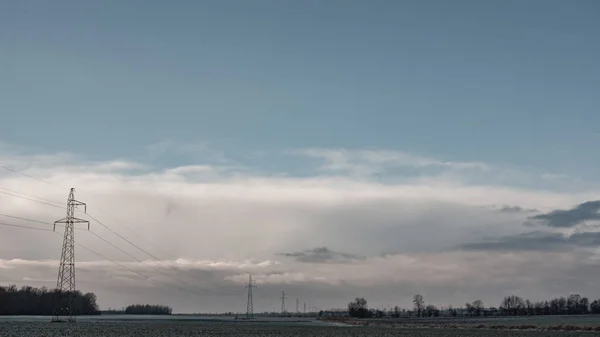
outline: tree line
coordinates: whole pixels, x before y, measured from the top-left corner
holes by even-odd
[[[98,306],[96,302],[96,295],[92,293],[86,293],[84,294],[79,291],[71,292],[61,292],[58,290],[49,290],[44,287],[40,288],[36,288],[29,286],[23,286],[19,290],[15,284],[8,286],[0,286],[0,315],[38,315],[43,316],[48,315],[52,315],[56,304],[63,308],[68,305],[69,297],[72,296],[73,312],[74,315],[95,315],[99,314]]]
[[[382,317],[420,317],[459,316],[463,317],[492,316],[548,315],[571,315],[600,314],[600,299],[591,301],[586,297],[583,297],[578,294],[573,294],[567,297],[560,297],[547,301],[543,301],[533,302],[515,295],[506,296],[502,301],[498,307],[485,307],[481,300],[476,300],[470,303],[465,303],[464,307],[453,308],[452,305],[446,308],[440,309],[433,305],[426,305],[422,295],[418,294],[413,297],[413,310],[402,309],[397,306],[392,310],[378,310],[368,309],[367,302],[364,298],[357,298],[348,304],[348,315],[351,317],[361,318]]]
[[[590,301],[587,297],[583,297],[578,294],[573,294],[566,297],[561,297],[555,298],[549,301],[543,301],[535,302],[513,295],[505,297],[498,309],[500,315],[505,315],[515,316],[522,315],[571,315],[594,314],[600,314],[600,300]]]
[[[167,306],[161,305],[154,305],[144,304],[146,305],[138,304],[130,305],[125,308],[125,314],[148,315],[171,315],[172,311],[172,308]]]

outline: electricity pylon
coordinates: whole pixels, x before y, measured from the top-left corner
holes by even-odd
[[[282,301],[281,314],[284,315],[286,311],[285,308],[285,299],[287,299],[286,295],[284,291],[282,291],[282,295],[281,300]]]
[[[296,301],[296,313],[299,313],[299,298],[297,298]]]
[[[257,288],[254,281],[253,282],[252,277],[250,274],[249,278],[249,282],[247,286],[245,288],[249,289],[248,290],[247,310],[246,317],[248,319],[254,318],[253,315],[253,303],[252,292],[252,288]]]
[[[90,227],[90,222],[75,217],[75,209],[80,205],[84,206],[84,213],[86,210],[86,204],[82,202],[75,200],[74,195],[75,189],[71,187],[67,203],[67,215],[65,218],[55,221],[53,230],[55,231],[57,224],[64,224],[65,228],[62,250],[57,282],[57,297],[54,304],[52,322],[75,322],[75,317],[73,311],[73,297],[76,290],[75,281],[75,265],[74,246],[75,242],[74,235],[74,224],[79,223],[88,223],[88,231]]]

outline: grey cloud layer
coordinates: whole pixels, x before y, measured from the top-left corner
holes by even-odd
[[[569,235],[558,233],[537,231],[520,234],[513,236],[508,236],[486,242],[471,243],[462,245],[459,248],[470,250],[491,250],[514,251],[530,250],[535,251],[539,250],[544,251],[549,251],[568,250],[579,247],[587,247],[592,248],[600,245],[600,232],[588,232],[576,233]]]
[[[547,251],[570,250],[578,248],[593,248],[600,245],[600,234],[597,230],[597,226],[586,223],[600,220],[600,201],[596,200],[581,203],[570,209],[561,209],[531,216],[524,224],[528,226],[540,224],[548,227],[555,231],[538,231],[522,233],[476,242],[460,245],[460,249],[475,250],[494,250],[511,251],[534,250]],[[521,207],[508,207],[507,212],[522,212]],[[566,233],[562,230],[577,228],[575,233]]]
[[[529,219],[539,221],[550,227],[559,228],[565,228],[574,227],[583,223],[586,221],[596,221],[600,220],[600,200],[595,200],[582,203],[569,210],[555,210],[548,213],[533,216]]]
[[[523,242],[555,240],[553,244],[590,246],[599,238],[591,236],[572,236],[566,243],[555,237],[528,237],[522,234],[529,209],[561,208],[589,197],[590,193],[562,194],[489,185],[471,185],[436,177],[384,184],[348,175],[296,177],[282,175],[248,174],[251,170],[237,171],[207,164],[155,170],[138,163],[104,162],[75,165],[73,155],[11,158],[5,160],[18,168],[28,167],[22,163],[33,162],[27,172],[55,184],[49,185],[7,172],[0,173],[0,185],[63,204],[70,186],[77,187],[76,198],[88,203],[88,212],[139,245],[168,262],[180,258],[190,263],[174,263],[167,271],[187,281],[220,293],[241,293],[250,271],[259,283],[256,301],[258,307],[270,308],[281,290],[323,306],[342,306],[358,294],[369,297],[371,303],[388,304],[390,296],[408,307],[413,292],[425,293],[427,301],[440,304],[460,304],[477,296],[492,303],[517,288],[526,289],[534,294],[554,296],[555,286],[567,288],[569,275],[597,262],[589,256],[573,250],[523,251],[524,255],[494,254],[478,251],[448,252],[449,248],[481,241],[487,237],[522,240],[511,251]],[[210,297],[192,297],[164,285],[152,283],[112,265],[92,265],[80,264],[78,281],[85,290],[98,293],[101,305],[116,307],[141,300],[163,302],[181,310],[243,310],[244,296],[227,296],[217,301]],[[49,260],[52,266],[60,254],[60,236],[50,233],[0,227],[0,259]],[[53,286],[57,267],[32,264],[14,264],[0,270],[1,282]],[[0,194],[0,212],[50,222],[64,216],[64,210]],[[372,168],[380,162],[416,160],[412,167],[435,166],[461,172],[464,166],[431,159],[416,159],[387,152],[380,158],[369,152],[354,154],[349,151],[342,155],[362,158]],[[76,231],[78,242],[116,261],[130,263],[127,256],[100,241],[85,231]],[[92,221],[93,231],[144,261],[152,260]],[[77,247],[77,261],[97,262],[98,257]],[[498,210],[483,209],[481,205],[517,205]],[[160,252],[139,239],[140,233],[148,241],[161,248]],[[19,224],[44,226],[12,219]],[[565,266],[555,267],[555,261],[563,261]],[[380,256],[385,250],[397,253]],[[127,265],[148,272],[141,266]],[[198,261],[212,261],[209,266]]]
[[[347,262],[355,260],[360,260],[365,258],[365,257],[347,253],[333,251],[325,247],[317,247],[313,249],[308,249],[300,252],[286,253],[281,253],[280,255],[288,257],[292,257],[296,260],[300,262],[307,263],[334,263]]]
[[[505,213],[531,213],[540,212],[536,209],[528,209],[518,206],[514,206],[502,205],[502,206],[498,208],[498,211]]]

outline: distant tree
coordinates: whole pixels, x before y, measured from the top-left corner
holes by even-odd
[[[524,302],[522,298],[518,296],[512,295],[504,298],[500,306],[500,310],[502,314],[516,316],[521,312],[524,307]]]
[[[583,297],[580,299],[579,314],[588,314],[589,312],[589,300],[587,297]]]
[[[24,286],[19,289],[14,285],[8,286],[0,286],[0,315],[52,315],[56,302],[63,307],[67,306],[66,302],[71,296],[73,300],[73,311],[74,315],[95,315],[99,313],[95,295],[91,293],[83,294],[79,291],[69,293],[56,290],[49,290],[44,287],[40,288],[36,288],[29,286]]]
[[[424,309],[424,316],[429,317],[438,317],[440,313],[440,310],[438,309],[433,305],[427,305]]]
[[[465,308],[468,316],[473,316],[473,307],[471,303],[465,303]]]
[[[523,313],[526,315],[533,315],[534,313],[534,304],[528,299],[527,298],[524,302],[523,309]]]
[[[590,310],[592,314],[600,314],[600,300],[595,300],[591,302],[590,306]]]
[[[534,315],[545,315],[545,307],[546,307],[544,302],[536,302],[533,304],[534,310],[533,308]]]
[[[567,299],[564,297],[559,297],[558,300],[559,314],[566,314],[568,309],[567,304]]]
[[[151,305],[147,304],[143,305],[139,304],[130,305],[125,308],[125,314],[146,315],[171,315],[172,311],[172,308],[162,305]]]
[[[371,316],[373,316],[377,318],[383,318],[385,315],[383,311],[378,309],[372,312]]]
[[[458,316],[456,315],[458,314],[456,309],[455,309],[450,305],[448,309],[449,314],[454,317]]]
[[[393,316],[396,317],[400,317],[400,308],[397,306],[394,307]]]
[[[418,294],[416,294],[415,296],[414,294],[413,301],[414,307],[417,313],[417,316],[420,317],[422,316],[422,312],[424,308],[425,303],[422,295]]]
[[[365,318],[369,317],[370,316],[370,312],[369,312],[366,299],[362,298],[356,298],[356,299],[348,304],[348,308],[349,314],[350,317]]]
[[[476,300],[471,304],[472,310],[475,316],[481,316],[484,309],[484,305],[482,301],[480,300]]]
[[[566,304],[568,314],[577,314],[579,310],[581,296],[577,294],[572,294],[568,296]]]

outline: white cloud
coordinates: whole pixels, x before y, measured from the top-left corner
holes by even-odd
[[[77,199],[87,203],[90,214],[160,259],[156,262],[92,220],[91,230],[146,263],[138,263],[81,229],[76,232],[77,242],[134,270],[154,276],[165,282],[173,281],[152,270],[157,269],[217,293],[241,293],[249,272],[255,274],[263,295],[286,288],[293,296],[318,297],[323,306],[342,306],[358,292],[383,301],[385,292],[396,287],[404,289],[398,300],[418,292],[427,293],[431,301],[462,303],[477,295],[493,301],[515,289],[531,289],[533,296],[553,296],[550,284],[534,284],[534,280],[555,278],[564,287],[568,282],[561,279],[584,263],[591,263],[587,256],[564,252],[548,257],[548,253],[504,254],[446,251],[453,247],[487,237],[519,234],[524,231],[522,223],[529,214],[518,212],[500,212],[488,205],[512,205],[527,209],[567,208],[584,200],[597,199],[598,193],[584,189],[569,194],[529,188],[516,188],[497,183],[467,183],[461,178],[480,170],[492,175],[498,170],[488,164],[448,162],[410,154],[386,151],[312,150],[299,151],[299,154],[326,159],[327,175],[287,176],[248,173],[256,170],[239,170],[229,160],[156,169],[144,163],[119,160],[104,162],[85,161],[77,165],[78,156],[70,154],[50,155],[26,155],[9,151],[0,154],[0,164],[20,170],[50,183],[45,183],[0,169],[0,186],[63,205],[70,187],[75,187]],[[188,298],[183,294],[160,283],[152,283],[76,246],[79,285],[97,293],[103,306],[118,306],[150,298],[188,310],[236,310],[245,299],[226,299],[221,303]],[[3,282],[52,286],[55,275],[60,251],[61,237],[55,234],[0,226],[0,277]],[[0,213],[50,222],[65,216],[62,209],[0,193]],[[350,263],[319,265],[301,262],[278,254],[303,251],[325,246],[332,250],[367,257]],[[369,178],[373,172],[385,172],[390,166],[419,168],[440,167],[453,174],[437,172],[395,182],[381,183]],[[52,226],[1,217],[0,221],[48,229]],[[139,283],[154,291],[134,290]],[[444,288],[454,290],[453,295],[443,293]],[[563,261],[566,267],[557,267],[556,261]],[[271,306],[265,298],[264,306]]]
[[[358,176],[371,175],[377,173],[381,173],[388,169],[401,167],[418,168],[437,167],[455,170],[464,170],[473,169],[486,171],[490,167],[484,163],[474,162],[461,162],[443,161],[424,156],[417,155],[405,152],[384,150],[370,150],[322,149],[314,148],[300,150],[288,151],[291,154],[320,159],[324,161],[322,168],[326,171],[351,173]]]

